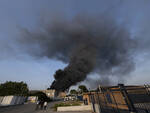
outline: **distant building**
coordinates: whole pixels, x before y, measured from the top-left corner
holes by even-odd
[[[66,96],[66,92],[60,92],[58,95],[57,97],[57,95],[55,90],[53,89],[50,89],[46,90],[32,90],[31,89],[30,94],[34,94],[38,92],[42,92],[46,94],[46,96],[52,99],[54,99],[58,97],[58,98],[64,98]]]
[[[55,98],[56,96],[56,91],[52,89],[50,90],[42,90],[40,91],[44,93],[48,96],[47,97],[51,98]]]
[[[66,92],[60,92],[58,96],[58,97],[62,98],[66,97],[67,93],[66,95]]]
[[[41,91],[47,95],[47,97],[48,97],[53,99],[57,97],[60,98],[64,98],[66,96],[66,92],[59,92],[58,96],[56,93],[56,90],[52,89],[48,89],[50,90],[43,90]]]
[[[28,102],[30,102],[35,103],[38,99],[38,97],[34,96],[29,96],[28,98]]]

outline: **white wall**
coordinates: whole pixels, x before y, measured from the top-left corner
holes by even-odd
[[[23,104],[25,100],[25,97],[21,96],[3,96],[5,97],[0,97],[0,105],[3,106],[14,105]]]
[[[2,102],[4,97],[2,95],[0,98],[0,106]]]
[[[59,107],[58,106],[57,111],[92,111],[91,105],[84,105],[80,106],[73,106],[63,107]]]

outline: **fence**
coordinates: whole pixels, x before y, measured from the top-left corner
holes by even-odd
[[[101,87],[99,91],[92,93],[92,91],[89,95],[90,97],[90,101],[92,105],[93,111],[97,113],[133,113],[150,113],[150,93],[149,91],[150,87],[149,85],[139,86],[125,86],[122,84],[117,85],[119,86],[109,87]]]

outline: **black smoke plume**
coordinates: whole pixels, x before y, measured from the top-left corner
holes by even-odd
[[[27,30],[23,30],[23,34],[24,38],[20,41],[29,45],[30,49],[26,49],[33,55],[40,56],[46,56],[52,59],[56,59],[68,64],[69,65],[62,70],[61,69],[57,70],[54,76],[55,79],[50,88],[55,89],[58,91],[64,91],[74,85],[86,79],[87,75],[92,72],[97,73],[101,76],[107,76],[103,78],[106,78],[110,75],[117,75],[121,76],[126,75],[134,69],[134,63],[132,58],[132,54],[136,44],[134,39],[130,37],[130,33],[128,31],[122,24],[118,24],[115,20],[102,17],[97,17],[93,18],[89,16],[78,16],[72,19],[56,18],[48,24],[46,24],[37,31],[39,32],[31,32]]]

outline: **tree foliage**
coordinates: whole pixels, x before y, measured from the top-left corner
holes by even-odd
[[[28,94],[29,88],[28,90],[28,85],[26,83],[22,82],[16,82],[8,81],[2,84],[0,84],[0,96],[16,95],[24,95],[24,96]]]
[[[84,93],[89,91],[88,90],[86,86],[84,85],[80,85],[78,88],[80,93]]]
[[[70,90],[70,94],[78,94],[78,93],[75,89],[71,89],[73,90]]]

